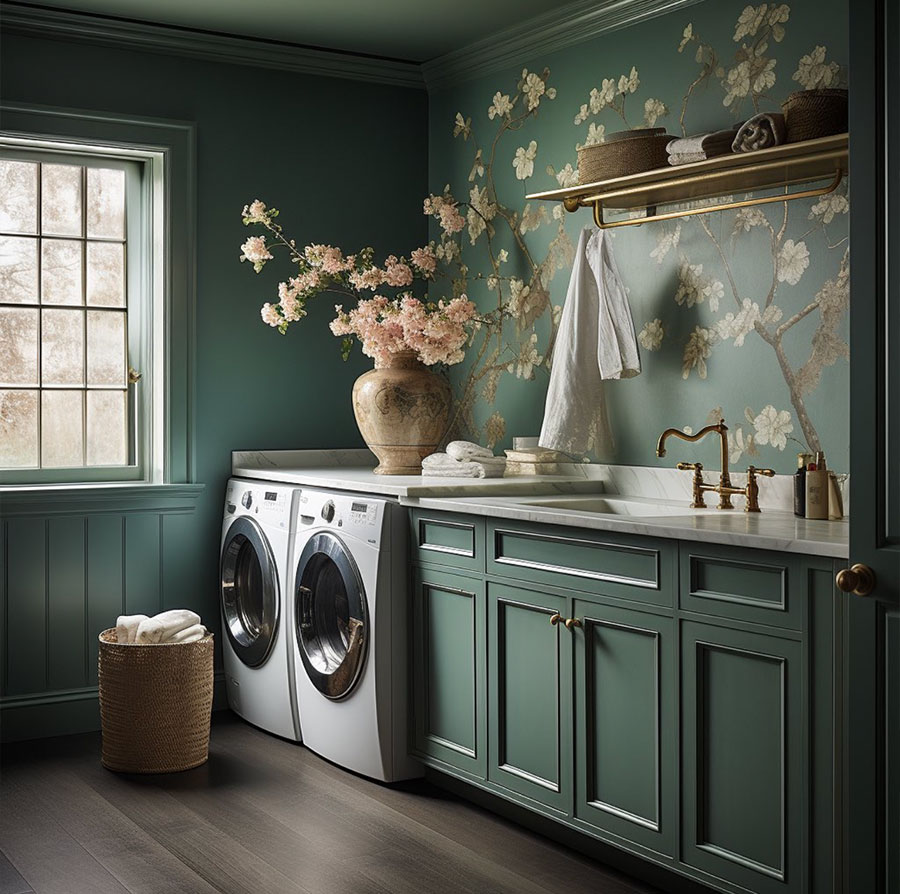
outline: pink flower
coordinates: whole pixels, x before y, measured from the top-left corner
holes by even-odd
[[[349,279],[352,286],[357,290],[369,289],[374,292],[384,281],[384,274],[377,266],[371,266],[367,270],[360,272],[355,271],[350,274]]]
[[[430,246],[426,246],[415,250],[411,253],[411,261],[421,272],[426,278],[435,272],[437,264],[437,260]]]
[[[339,248],[326,245],[308,245],[304,250],[304,255],[311,265],[321,269],[323,273],[333,276],[342,272],[347,269],[347,263],[344,259]]]
[[[251,236],[241,246],[242,253],[240,261],[249,261],[253,264],[255,272],[260,272],[266,261],[272,259],[272,256],[268,249],[265,236]]]
[[[267,302],[261,307],[261,318],[266,324],[272,327],[280,326],[282,319],[276,307]]]
[[[455,204],[445,204],[440,208],[439,215],[440,226],[448,233],[460,232],[465,227],[465,219],[461,214]]]
[[[242,214],[245,224],[258,223],[268,223],[267,207],[261,200],[256,199],[249,205],[244,207]]]
[[[384,281],[389,285],[395,287],[404,287],[412,284],[413,280],[413,274],[411,269],[406,263],[398,260],[393,254],[385,260],[385,274]]]

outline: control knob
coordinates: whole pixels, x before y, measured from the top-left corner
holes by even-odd
[[[252,492],[248,490],[242,495],[241,499],[241,503],[247,510],[251,507],[253,500],[253,496]]]
[[[330,522],[333,520],[335,513],[335,504],[330,500],[323,505],[321,512],[321,516],[326,522]]]

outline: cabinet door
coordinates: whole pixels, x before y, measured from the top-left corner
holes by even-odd
[[[454,767],[478,779],[484,780],[486,774],[485,679],[485,625],[484,584],[482,580],[431,568],[416,568],[413,577],[412,607],[413,707],[411,720],[414,752],[427,763]]]
[[[489,699],[489,780],[568,816],[571,812],[571,634],[564,625],[568,601],[565,597],[488,582]]]
[[[681,643],[682,683],[682,857],[684,863],[759,894],[805,891],[806,883],[802,854],[804,829],[808,823],[802,754],[806,708],[801,697],[804,677],[800,643],[789,639],[683,621]]]
[[[574,630],[576,782],[575,816],[593,828],[670,856],[675,855],[675,772],[676,750],[675,717],[675,620],[671,617],[578,600],[573,609],[582,626]]]

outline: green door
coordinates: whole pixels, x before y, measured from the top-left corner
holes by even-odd
[[[572,793],[571,788],[571,633],[564,625],[568,600],[564,597],[489,581],[488,588],[489,699],[490,706],[488,778],[493,782],[567,816],[571,814]]]
[[[675,856],[675,787],[676,735],[675,730],[676,666],[675,623],[672,617],[576,599],[573,612],[583,625],[574,629],[576,784],[575,818],[614,841],[622,838],[667,856]]]
[[[486,773],[485,607],[483,581],[441,569],[416,568],[413,575],[412,610],[412,672],[413,706],[411,719],[413,750],[425,763],[443,768],[455,768],[476,779],[484,780]]]
[[[758,894],[806,891],[809,887],[802,855],[804,830],[809,819],[804,781],[805,715],[801,642],[777,636],[685,621],[681,631],[682,701],[682,860],[690,866]]]
[[[874,590],[865,596],[848,593],[845,598],[845,735],[844,894],[896,894],[900,889],[900,266],[900,115],[900,6],[896,0],[856,0],[850,5],[851,139],[850,166],[851,197],[850,218],[851,301],[850,305],[851,413],[848,426],[851,444],[852,509],[849,564],[865,564],[874,574]]]

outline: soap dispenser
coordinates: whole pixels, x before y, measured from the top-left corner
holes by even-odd
[[[794,477],[794,495],[793,499],[794,511],[794,515],[801,518],[806,518],[806,479],[807,467],[813,460],[813,455],[808,453],[798,453],[797,457],[798,463],[798,467]]]
[[[806,518],[827,520],[829,507],[828,490],[828,472],[825,465],[825,455],[820,451],[816,453],[815,462],[809,464],[806,474]]]

